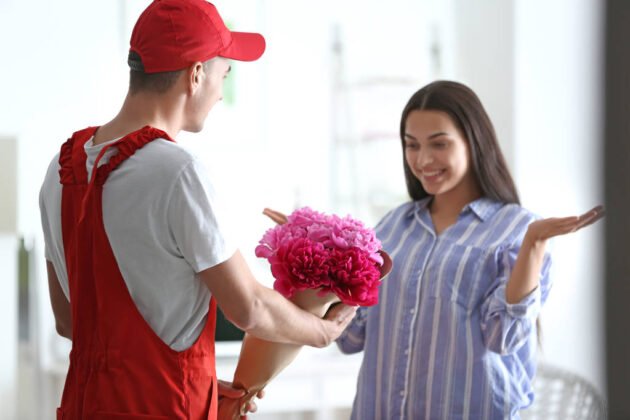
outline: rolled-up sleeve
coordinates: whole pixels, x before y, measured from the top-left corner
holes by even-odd
[[[364,349],[366,324],[367,320],[367,312],[368,308],[362,307],[358,309],[354,318],[345,330],[336,341],[339,348],[343,353],[350,354],[359,352]]]
[[[498,277],[496,285],[486,298],[481,307],[481,329],[485,345],[491,351],[504,355],[510,354],[518,350],[536,331],[536,321],[542,305],[546,301],[551,285],[549,275],[551,259],[548,253],[545,254],[543,264],[540,275],[539,286],[517,303],[509,304],[506,299],[506,286],[514,266],[519,249],[518,247],[512,247],[498,252],[497,256],[498,270]]]

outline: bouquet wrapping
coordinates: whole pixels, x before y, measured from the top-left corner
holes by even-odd
[[[274,281],[274,289],[301,308],[322,318],[333,304],[340,302],[350,305],[367,306],[375,305],[378,301],[378,285],[391,268],[391,260],[383,250],[373,230],[365,227],[361,222],[348,216],[342,218],[335,215],[327,215],[305,207],[295,211],[287,217],[287,222],[267,230],[256,249],[256,255],[269,261]],[[220,418],[239,419],[240,409],[295,359],[302,345],[270,342],[245,334],[233,381],[234,387],[246,389],[247,395],[239,401],[224,399],[219,406]]]

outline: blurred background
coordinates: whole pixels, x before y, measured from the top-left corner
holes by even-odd
[[[351,214],[373,226],[385,212],[407,200],[398,132],[400,113],[409,96],[423,85],[437,79],[454,79],[468,84],[479,95],[493,121],[525,207],[542,216],[574,215],[603,202],[604,1],[596,0],[394,0],[388,1],[217,0],[215,4],[230,28],[264,33],[268,46],[265,55],[255,63],[233,62],[223,102],[214,107],[201,134],[181,134],[179,141],[196,152],[208,166],[224,205],[230,209],[233,234],[260,282],[272,285],[267,263],[255,259],[253,249],[271,222],[260,214],[265,206],[288,212],[304,204],[325,212]],[[49,302],[37,195],[48,163],[72,132],[87,126],[103,124],[117,113],[127,90],[128,69],[126,62],[131,29],[148,0],[0,0],[0,147],[0,403],[2,419],[51,419],[59,400],[70,343],[56,335]],[[542,315],[542,361],[580,375],[602,394],[606,394],[604,316],[604,223],[552,243],[554,288]],[[333,348],[306,352],[272,384],[256,418],[319,419],[348,418],[361,356],[342,356]],[[230,379],[239,342],[230,340],[218,344],[219,374]]]

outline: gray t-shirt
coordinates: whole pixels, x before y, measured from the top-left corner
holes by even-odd
[[[218,207],[212,184],[204,167],[191,153],[178,144],[162,139],[157,139],[145,145],[110,174],[103,189],[103,218],[106,232],[115,257],[130,294],[139,311],[158,336],[174,350],[180,351],[189,347],[195,342],[205,325],[210,297],[209,289],[195,275],[230,258],[236,250],[227,238],[223,213]],[[52,263],[65,295],[70,298],[61,229],[61,196],[62,186],[59,181],[59,166],[57,155],[50,164],[40,192],[40,206],[46,249],[46,259]],[[96,158],[101,149],[110,142],[94,146],[91,139],[85,144],[87,170],[90,175]],[[105,153],[98,166],[105,163],[117,150],[113,146]]]

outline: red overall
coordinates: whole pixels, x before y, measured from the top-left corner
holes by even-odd
[[[72,320],[72,350],[70,354],[70,364],[60,407],[57,412],[57,419],[87,420],[112,419],[193,419],[217,419],[217,390],[214,347],[214,335],[216,311],[215,300],[211,299],[206,326],[195,344],[183,352],[174,351],[158,337],[139,312],[129,293],[114,256],[104,228],[102,212],[102,192],[108,175],[139,149],[156,138],[169,139],[168,134],[148,126],[114,143],[118,151],[107,163],[96,169],[88,184],[84,146],[97,130],[93,127],[75,133],[60,149],[60,180],[63,185],[62,206],[62,232],[69,283]],[[99,153],[95,167],[107,148]]]

